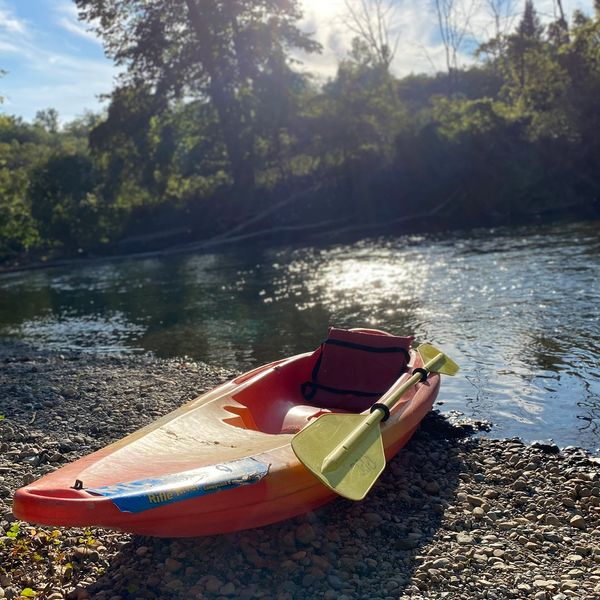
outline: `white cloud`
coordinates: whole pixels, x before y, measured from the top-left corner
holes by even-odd
[[[26,29],[25,23],[14,16],[9,9],[0,6],[0,30],[4,30],[11,33],[25,33]]]
[[[101,44],[100,40],[94,32],[89,29],[79,21],[77,7],[71,3],[63,3],[55,6],[54,9],[58,16],[56,23],[62,28],[72,34],[80,37],[89,41]]]
[[[392,0],[397,7],[391,29],[391,39],[399,34],[399,42],[392,70],[398,76],[422,72],[432,72],[445,69],[445,52],[439,33],[437,17],[433,0]],[[334,76],[340,59],[346,57],[351,46],[353,34],[344,23],[344,16],[347,12],[344,0],[302,0],[304,17],[300,25],[304,31],[315,32],[314,38],[323,45],[322,55],[299,55],[304,64],[303,70],[314,73],[323,78]],[[470,25],[458,57],[460,65],[466,65],[474,62],[472,51],[477,44],[489,38],[493,33],[493,18],[484,0],[457,0],[457,12],[463,15],[470,14]],[[556,17],[556,0],[536,0],[535,5],[542,21],[548,22]],[[594,0],[563,0],[564,9],[568,17],[576,8],[591,14]],[[513,0],[514,11],[507,18],[508,26],[515,25],[523,9],[524,0]],[[349,0],[356,9],[360,9],[361,0]]]
[[[83,27],[77,22],[75,22],[66,17],[60,17],[57,22],[60,27],[73,34],[83,38],[89,41],[100,43],[100,41],[95,34],[91,31]]]
[[[0,39],[0,52],[18,53],[19,52],[19,48],[15,45],[9,42]]]
[[[97,48],[98,39],[76,21],[77,13],[73,4],[64,2],[51,5],[52,14],[40,24],[30,21],[26,23],[17,19],[8,4],[0,0],[0,49],[6,57],[0,67],[4,67],[8,72],[1,82],[1,91],[5,101],[1,109],[2,113],[16,114],[31,120],[38,110],[54,106],[59,112],[63,122],[71,120],[80,114],[87,108],[97,110],[100,106],[98,95],[110,93],[117,71],[111,61],[104,58]],[[61,28],[81,38],[96,42],[84,50],[80,45],[76,46],[72,37],[60,34]]]

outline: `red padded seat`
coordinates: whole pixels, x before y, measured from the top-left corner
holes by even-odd
[[[302,393],[308,403],[324,408],[348,410],[354,412],[360,412],[367,409],[381,397],[406,369],[409,358],[409,350],[414,337],[400,337],[373,330],[346,330],[333,328],[329,329],[328,337],[314,353],[315,361],[310,380],[302,384]]]

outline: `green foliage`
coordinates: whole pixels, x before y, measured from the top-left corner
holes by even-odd
[[[295,26],[301,15],[298,0],[242,0],[233,2],[185,0],[75,0],[82,18],[91,23],[103,39],[107,53],[127,69],[123,76],[124,85],[117,92],[122,93],[124,89],[139,90],[142,80],[158,111],[175,98],[210,99],[217,118],[221,140],[225,147],[232,179],[237,189],[254,185],[255,152],[258,133],[255,121],[256,107],[260,105],[261,87],[268,78],[277,79],[285,70],[288,48],[315,52],[321,47]]]
[[[450,199],[444,218],[449,225],[512,222],[570,209],[597,214],[600,185],[597,174],[600,157],[600,4],[596,2],[593,16],[576,11],[568,24],[562,18],[543,27],[530,0],[513,32],[483,42],[477,53],[481,63],[453,73],[453,93],[449,95],[447,74],[413,74],[398,80],[370,46],[356,39],[334,77],[319,87],[309,75],[298,73],[290,56],[292,50],[317,51],[319,46],[296,27],[300,14],[298,0],[245,0],[227,3],[217,0],[75,0],[82,15],[101,35],[107,52],[124,70],[105,114],[88,113],[64,126],[54,109],[39,111],[31,125],[15,117],[0,116],[0,260],[17,260],[25,254],[75,253],[105,249],[124,238],[167,237],[171,231],[200,238],[230,229],[282,197],[316,182],[325,183],[310,212],[292,208],[289,215],[304,222],[344,216],[357,222],[384,221],[433,208]]]
[[[107,241],[109,215],[95,193],[96,179],[93,164],[89,157],[84,154],[71,154],[61,153],[53,155],[41,166],[32,172],[30,184],[31,209],[32,215],[39,224],[39,229],[44,239],[50,242],[59,243],[71,250],[89,246],[98,241],[103,242]]]

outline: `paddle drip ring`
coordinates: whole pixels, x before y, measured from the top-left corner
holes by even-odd
[[[427,380],[428,374],[428,373],[425,369],[421,368],[415,368],[412,372],[412,374],[417,374],[418,372],[421,376],[420,382],[424,382]]]
[[[390,411],[388,407],[384,404],[382,403],[376,403],[371,406],[370,412],[372,413],[376,410],[381,410],[384,414],[383,418],[380,420],[383,422],[387,421],[389,419],[390,415]]]

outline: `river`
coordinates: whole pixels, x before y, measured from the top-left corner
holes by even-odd
[[[600,446],[600,226],[599,222],[397,237],[374,237],[358,241],[233,249],[215,253],[97,263],[71,267],[19,272],[0,276],[0,335],[58,351],[79,350],[104,353],[150,351],[162,357],[186,356],[239,370],[249,369],[265,362],[316,347],[331,324],[341,327],[372,326],[400,334],[414,334],[418,341],[430,341],[447,352],[463,368],[457,377],[444,379],[439,399],[442,412],[459,411],[469,417],[493,422],[492,436],[552,440],[561,445],[577,445],[596,451]]]

